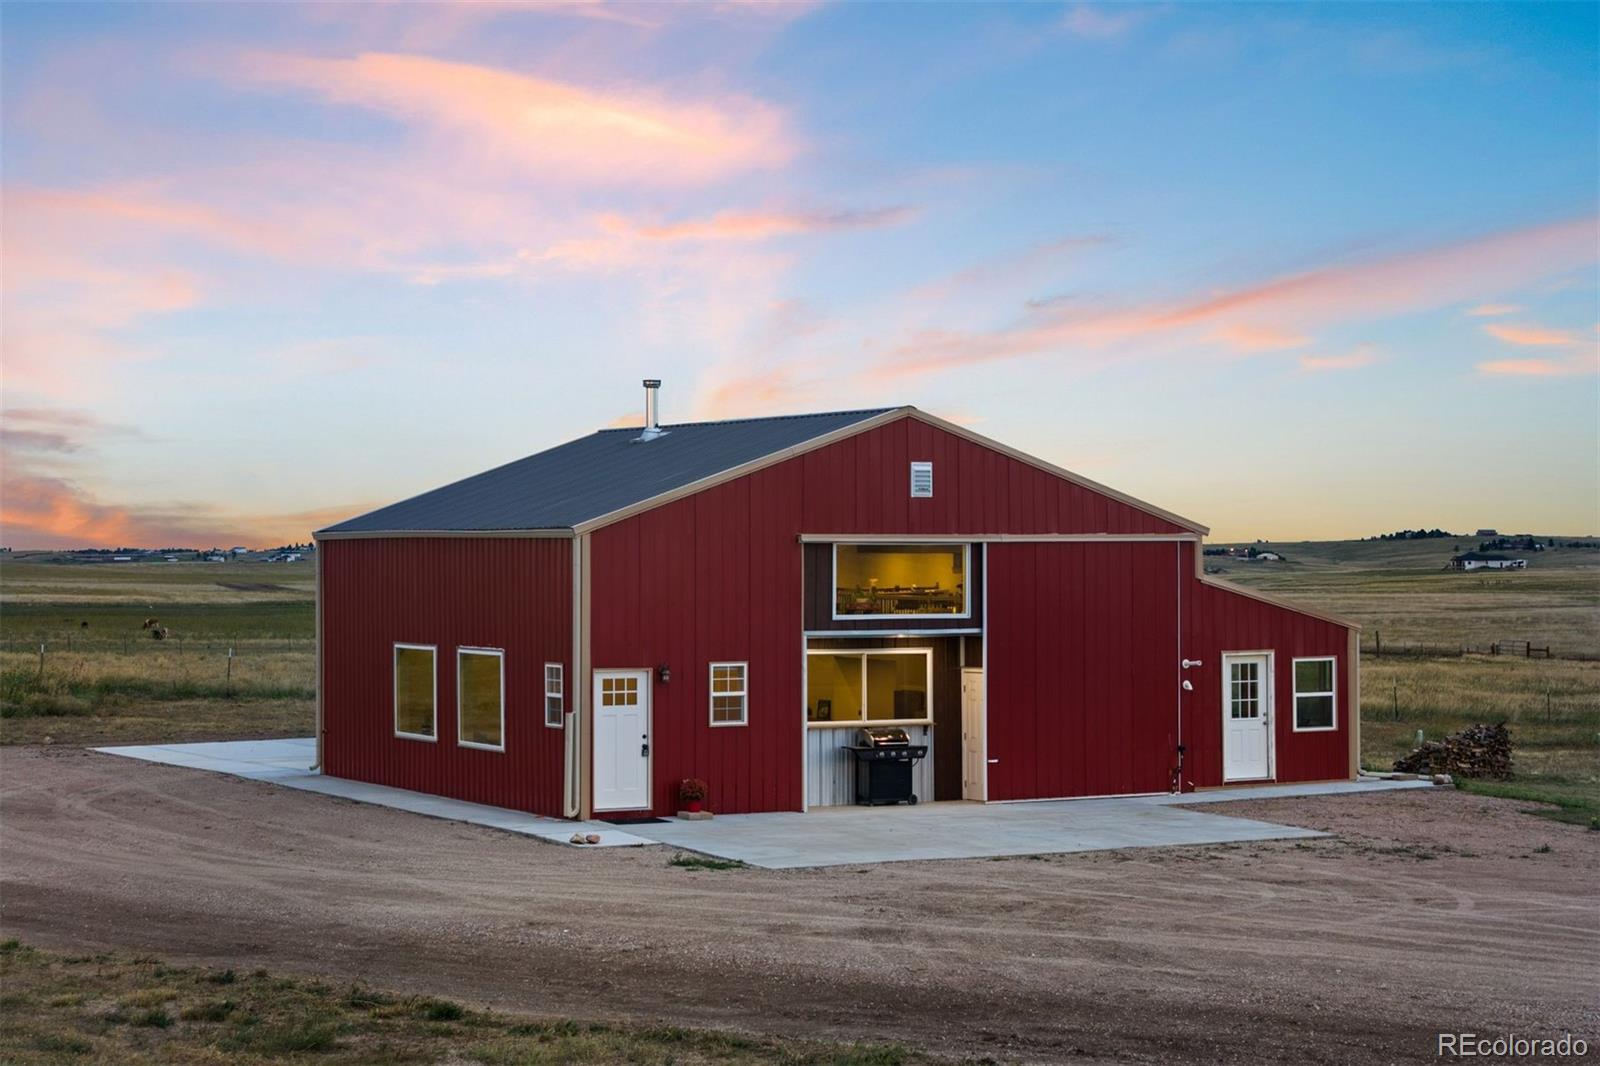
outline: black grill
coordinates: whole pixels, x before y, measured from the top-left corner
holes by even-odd
[[[928,745],[912,745],[906,729],[894,727],[871,727],[858,730],[856,744],[849,746],[856,764],[856,803],[866,805],[874,805],[903,803],[915,804],[919,801],[913,790],[912,770],[915,763],[927,755]]]

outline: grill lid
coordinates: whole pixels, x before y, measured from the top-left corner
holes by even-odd
[[[865,747],[890,747],[909,746],[910,742],[909,734],[904,728],[894,727],[869,727],[859,730],[858,745]]]

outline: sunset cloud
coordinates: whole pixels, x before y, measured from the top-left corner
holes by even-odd
[[[1311,338],[1300,333],[1271,326],[1259,326],[1239,323],[1221,326],[1206,339],[1220,342],[1240,352],[1249,354],[1299,348],[1311,343]]]
[[[1083,38],[1098,40],[1114,39],[1123,35],[1135,27],[1147,17],[1148,10],[1126,5],[1099,5],[1080,3],[1071,6],[1063,17],[1061,23],[1062,27],[1070,33]]]
[[[1321,356],[1301,355],[1298,360],[1301,369],[1308,372],[1319,372],[1357,369],[1371,365],[1377,361],[1376,353],[1367,345],[1346,354],[1335,356]]]
[[[1524,309],[1521,305],[1502,303],[1487,303],[1475,306],[1466,312],[1469,316],[1478,317],[1492,317],[1518,313]]]
[[[1503,324],[1487,324],[1482,328],[1494,337],[1507,343],[1519,346],[1540,347],[1558,347],[1572,345],[1576,339],[1569,332],[1534,326]]]
[[[860,211],[802,212],[725,211],[707,218],[666,224],[635,224],[615,214],[602,218],[603,227],[613,232],[630,234],[654,241],[671,241],[760,240],[782,236],[877,228],[899,224],[911,218],[915,212],[901,206]]]
[[[1033,309],[1014,325],[987,331],[924,329],[890,350],[875,371],[879,376],[899,377],[1040,354],[1072,352],[1080,358],[1108,348],[1125,358],[1133,345],[1170,347],[1206,329],[1203,335],[1286,339],[1296,335],[1266,323],[1292,321],[1306,328],[1335,323],[1361,322],[1448,305],[1487,288],[1508,288],[1596,262],[1600,220],[1586,217],[1557,223],[1513,229],[1415,251],[1277,277],[1233,289],[1174,301],[1110,306],[1051,305]]]
[[[1476,368],[1479,373],[1490,376],[1511,376],[1534,377],[1564,376],[1592,372],[1592,367],[1586,367],[1578,360],[1523,359],[1489,361],[1479,363]]]
[[[676,100],[657,93],[591,89],[488,66],[442,60],[425,56],[369,52],[345,60],[286,55],[256,55],[240,64],[245,74],[259,82],[309,90],[332,102],[375,110],[446,140],[488,162],[508,164],[548,181],[698,183],[785,164],[797,150],[782,115],[772,106],[747,97],[728,95],[712,100]]]

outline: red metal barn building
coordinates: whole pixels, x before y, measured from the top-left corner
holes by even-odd
[[[853,801],[851,745],[862,725],[899,725],[930,751],[913,772],[919,799],[1000,801],[1152,793],[1253,781],[1296,782],[1354,777],[1358,767],[1358,644],[1355,624],[1203,575],[1200,526],[910,407],[677,425],[600,432],[318,532],[319,761],[327,774],[555,816],[582,817],[675,812],[683,779],[704,779],[716,812],[792,811]]]

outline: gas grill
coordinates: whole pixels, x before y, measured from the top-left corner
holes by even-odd
[[[919,800],[913,791],[912,769],[915,763],[928,755],[928,745],[913,745],[906,729],[895,727],[869,727],[858,730],[855,744],[849,746],[856,765],[856,803],[866,805],[905,803],[916,804]]]

